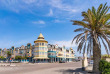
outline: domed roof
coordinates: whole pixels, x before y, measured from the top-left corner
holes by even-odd
[[[39,39],[44,39],[44,38],[41,32],[38,38]]]
[[[34,43],[36,42],[40,42],[38,41],[43,42],[47,42],[44,38],[41,32],[37,39],[38,40],[34,41]]]

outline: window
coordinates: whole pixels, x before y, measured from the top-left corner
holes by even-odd
[[[38,50],[39,48],[37,46],[35,50]]]
[[[14,47],[12,47],[12,50],[14,50]]]
[[[39,55],[38,51],[37,53],[36,51],[35,55]]]
[[[39,46],[39,43],[34,44],[37,46]]]
[[[41,46],[41,43],[38,44]]]
[[[41,55],[41,52],[39,52],[39,55]]]
[[[45,52],[45,55],[47,55],[47,52]]]
[[[44,52],[42,52],[42,55],[44,55]]]
[[[62,56],[62,54],[58,54],[58,56]]]
[[[29,49],[30,47],[31,46],[26,47]]]
[[[44,43],[42,43],[42,46],[44,46]]]
[[[40,48],[43,50],[43,47]]]
[[[42,50],[44,50],[44,47],[42,47]]]
[[[27,46],[28,50],[30,48],[30,44],[28,44]]]
[[[45,42],[44,45],[45,47]]]
[[[15,52],[18,53],[18,51]]]
[[[13,51],[12,49],[12,53],[13,55]]]
[[[45,48],[45,51],[47,51],[47,48]]]
[[[29,53],[29,48],[27,52]]]
[[[48,53],[49,57],[51,54],[52,53]],[[45,54],[46,54],[46,53],[45,52]]]

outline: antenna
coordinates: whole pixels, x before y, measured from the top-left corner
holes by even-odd
[[[41,30],[40,28],[40,32],[41,34]]]

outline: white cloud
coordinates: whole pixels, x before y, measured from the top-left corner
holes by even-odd
[[[34,21],[31,23],[36,24],[45,24],[45,22],[41,20],[37,21]]]
[[[39,0],[23,0],[23,2],[25,2],[27,4],[31,4],[36,2],[37,1]]]
[[[62,46],[65,45],[65,47],[76,47],[78,45],[75,44],[75,40],[72,45],[72,40],[66,40],[68,41],[63,40],[65,41],[52,41],[52,44],[58,44],[58,46]]]
[[[53,10],[51,8],[49,12],[47,15],[48,16],[53,16]]]
[[[65,22],[57,19],[52,22],[59,23]]]
[[[43,27],[47,26],[45,22],[46,21],[40,20],[36,21],[32,21],[33,26],[35,26],[39,28],[43,28]]]
[[[21,11],[26,11],[31,13],[35,13],[33,12],[33,8],[34,8],[40,5],[41,1],[37,0],[0,0],[0,6],[5,9],[10,10],[14,12],[19,13]]]
[[[62,10],[66,12],[66,11],[69,12],[77,12],[78,9],[74,9],[74,6],[63,2],[63,0],[46,0],[48,1],[40,0],[0,0],[0,7],[5,9],[10,10],[14,12],[19,13],[22,11],[31,12],[29,13],[36,14],[37,8],[41,8],[40,7],[45,9],[45,7],[46,9],[48,5],[50,9],[50,10],[48,14],[46,15],[51,16],[53,16],[53,10],[51,9],[57,8],[57,10],[54,10],[54,15],[55,13],[58,14],[57,12],[60,12],[58,9]]]
[[[58,9],[70,12],[74,13],[72,12],[77,12],[78,10],[73,8],[73,6],[71,6],[65,3],[62,3],[62,0],[52,0],[48,3],[53,7],[58,8]]]

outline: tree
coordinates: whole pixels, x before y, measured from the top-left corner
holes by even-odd
[[[6,57],[0,56],[0,60],[4,60],[5,58]]]
[[[72,20],[74,26],[75,25],[81,26],[81,28],[75,29],[74,32],[78,32],[81,34],[76,35],[73,40],[72,43],[74,40],[76,44],[78,44],[77,52],[78,50],[81,54],[82,49],[83,51],[83,55],[87,50],[87,53],[91,52],[89,53],[93,52],[93,58],[94,62],[93,67],[93,72],[97,73],[98,74],[99,72],[99,63],[101,59],[101,43],[102,41],[102,45],[106,48],[105,49],[108,54],[108,50],[110,50],[110,29],[109,31],[110,27],[110,13],[107,13],[110,7],[106,5],[108,4],[107,3],[103,4],[105,5],[101,4],[100,5],[96,11],[95,7],[92,7],[92,9],[88,9],[86,12],[82,12],[83,20],[81,21]]]
[[[7,57],[10,58],[11,58],[11,52],[9,51],[7,51]]]
[[[26,55],[25,57],[22,57],[22,59],[27,59]]]
[[[23,58],[21,56],[17,56],[16,55],[15,60],[21,60]]]

